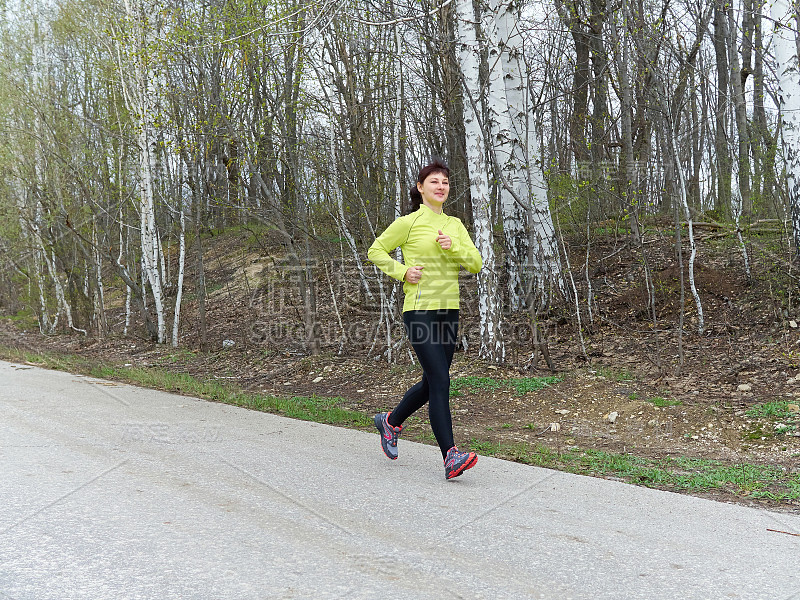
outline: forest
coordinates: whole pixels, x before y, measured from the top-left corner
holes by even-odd
[[[227,232],[247,232],[248,248],[271,260],[246,283],[248,341],[311,355],[329,351],[397,360],[405,347],[398,331],[400,290],[365,258],[369,242],[408,207],[408,192],[421,165],[436,156],[450,164],[452,192],[446,210],[466,223],[483,258],[484,269],[462,283],[474,323],[462,344],[495,365],[513,360],[555,369],[550,353],[554,326],[575,332],[580,355],[590,362],[598,329],[611,324],[623,335],[662,337],[671,350],[658,350],[660,372],[685,365],[684,340],[711,334],[720,325],[713,306],[734,302],[713,279],[718,276],[770,303],[772,315],[786,321],[796,306],[796,266],[800,235],[800,91],[798,3],[608,0],[388,0],[209,0],[4,0],[0,40],[0,162],[0,305],[5,314],[48,335],[59,332],[95,339],[126,335],[174,347],[217,348],[208,313],[209,277],[221,264],[208,254],[212,243]],[[258,259],[234,244],[227,248],[243,265]],[[624,261],[627,269],[615,288],[611,272]],[[289,319],[279,332],[264,314]],[[626,304],[617,314],[607,306],[611,298]]]

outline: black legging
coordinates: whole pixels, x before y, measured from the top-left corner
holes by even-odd
[[[443,456],[454,446],[449,399],[450,380],[449,371],[457,341],[459,309],[407,311],[402,314],[407,335],[423,369],[422,380],[408,390],[399,404],[390,414],[388,420],[392,426],[402,425],[405,420],[427,402],[431,426]]]

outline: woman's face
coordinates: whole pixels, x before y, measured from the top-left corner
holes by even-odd
[[[446,174],[442,172],[433,172],[425,179],[423,183],[417,183],[417,187],[422,197],[424,203],[432,207],[441,209],[442,204],[445,202],[449,194],[449,180]]]

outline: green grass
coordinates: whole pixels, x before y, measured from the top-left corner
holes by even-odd
[[[656,396],[647,399],[646,401],[651,403],[655,406],[660,407],[677,406],[682,405],[682,401],[678,400]]]
[[[598,227],[593,229],[593,234],[597,236],[616,235],[626,235],[630,233],[630,228],[618,227],[614,228],[610,227]]]
[[[596,368],[596,374],[610,380],[619,382],[630,381],[634,379],[633,375],[625,369],[616,369],[609,367],[600,366]]]
[[[39,322],[37,315],[29,308],[23,308],[14,315],[6,318],[13,323],[19,328],[23,330],[33,330],[38,328]]]
[[[521,395],[528,392],[539,390],[562,381],[562,378],[557,376],[547,376],[543,377],[519,378],[506,380],[509,385],[514,388],[516,395]]]
[[[494,391],[503,387],[501,380],[487,377],[476,377],[470,376],[466,377],[452,378],[450,386],[450,397],[461,396],[462,389],[474,393],[484,391]]]
[[[473,439],[470,445],[471,449],[479,454],[513,460],[523,463],[586,475],[621,478],[629,483],[649,487],[692,493],[718,490],[752,498],[766,498],[777,501],[800,500],[800,474],[791,474],[778,467],[749,464],[726,464],[720,461],[680,457],[655,459],[638,457],[627,454],[618,454],[592,449],[573,449],[560,453],[541,445],[531,446],[525,443],[507,444],[482,441]]]
[[[81,357],[51,353],[35,353],[2,349],[1,354],[8,359],[26,362],[50,368],[80,373],[99,378],[121,381],[139,386],[184,394],[208,400],[315,422],[360,427],[372,426],[372,419],[366,414],[340,407],[347,401],[339,397],[299,396],[284,397],[264,394],[255,394],[247,392],[229,382],[196,378],[188,374],[172,372],[158,367],[128,367],[104,364],[96,364]]]
[[[775,401],[757,404],[746,411],[746,416],[753,418],[782,419],[792,419],[795,415],[789,411],[788,406],[789,403],[785,401]]]
[[[528,392],[539,390],[562,381],[562,377],[554,376],[521,378],[499,379],[487,377],[469,377],[454,378],[451,380],[450,397],[458,397],[465,391],[473,393],[488,391],[496,391],[502,389],[512,389],[516,395],[522,395]]]
[[[754,423],[753,428],[745,434],[745,439],[754,440],[765,439],[796,432],[800,423],[800,415],[789,410],[789,401],[772,401],[754,405],[746,411],[746,415],[753,419],[761,419],[774,423],[774,429],[770,430],[769,425]]]

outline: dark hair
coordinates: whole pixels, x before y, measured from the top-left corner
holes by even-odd
[[[441,173],[449,178],[450,174],[450,170],[446,163],[440,159],[436,158],[420,170],[416,181],[410,188],[409,192],[411,203],[410,213],[419,209],[422,201],[422,196],[417,188],[416,183],[425,183],[424,182],[427,178],[434,173]]]

